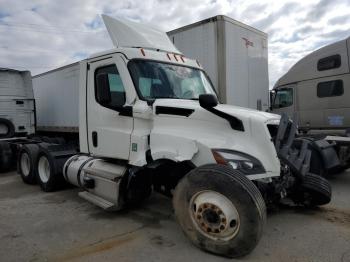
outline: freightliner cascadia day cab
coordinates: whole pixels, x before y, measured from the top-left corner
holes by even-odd
[[[219,15],[171,31],[167,33],[170,39],[177,48],[186,56],[196,58],[208,74],[217,92],[220,102],[227,104],[265,111],[268,107],[269,98],[268,87],[268,38],[267,34],[252,27],[223,15]]]
[[[287,117],[218,103],[216,92],[205,71],[197,62],[184,56],[172,43],[165,33],[144,25],[103,16],[104,22],[116,49],[96,54],[81,62],[34,77],[33,81],[38,113],[38,129],[42,132],[60,134],[64,139],[48,137],[44,141],[39,137],[18,145],[18,171],[25,183],[38,183],[44,191],[54,191],[67,182],[82,188],[79,196],[106,210],[117,210],[145,200],[154,190],[172,198],[175,215],[185,234],[196,246],[210,252],[229,257],[238,257],[250,253],[258,243],[263,231],[266,218],[266,205],[288,198],[297,204],[311,206],[323,205],[331,201],[331,189],[327,180],[313,172],[310,162],[312,151],[308,149],[308,140],[302,140],[299,147],[295,147],[296,124]],[[319,149],[331,166],[338,163],[333,149],[323,140]]]
[[[299,61],[284,75],[277,81],[272,91],[271,112],[280,114],[285,113],[291,116],[297,113],[299,130],[309,137],[322,135],[326,140],[337,144],[336,148],[340,159],[344,168],[350,167],[350,65],[349,57],[350,51],[350,37],[319,49],[306,56]]]

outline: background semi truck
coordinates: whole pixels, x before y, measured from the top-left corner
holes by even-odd
[[[0,171],[5,171],[12,167],[15,163],[14,153],[15,153],[17,147],[3,141],[5,141],[22,139],[35,133],[35,127],[36,121],[35,112],[35,103],[33,93],[31,75],[29,71],[21,71],[5,68],[0,68]]]
[[[35,106],[33,94],[31,75],[29,71],[21,71],[4,68],[0,68],[0,139],[11,138],[17,136],[24,136],[34,134],[35,130]]]
[[[277,81],[272,91],[271,98],[271,112],[280,114],[285,113],[291,116],[297,113],[299,130],[303,133],[305,137],[321,137],[336,144],[337,151],[342,163],[343,168],[350,168],[350,59],[350,37],[319,49],[306,56],[299,61],[284,75]]]
[[[42,74],[33,78],[37,110],[38,133],[25,139],[5,142],[16,147],[18,172],[26,184],[38,183],[43,191],[50,192],[58,189],[67,182],[81,188],[79,196],[106,210],[119,210],[127,206],[144,201],[154,190],[172,198],[176,217],[185,234],[196,246],[210,252],[229,257],[238,257],[249,253],[257,244],[262,234],[266,218],[266,205],[288,198],[298,205],[315,206],[326,204],[331,200],[331,189],[327,180],[313,172],[310,160],[313,153],[308,147],[308,140],[299,140],[300,146],[296,148],[296,123],[287,117],[218,103],[214,88],[202,67],[196,61],[186,57],[174,46],[165,33],[142,25],[102,16],[115,48],[96,54],[78,63]],[[326,166],[331,167],[338,164],[333,147],[323,140],[319,140],[319,153],[325,156]]]
[[[186,56],[196,58],[205,69],[212,81],[215,87],[221,102],[228,104],[265,111],[268,107],[269,98],[268,61],[268,38],[267,34],[252,27],[223,15],[213,17],[174,30],[167,33],[174,45]]]

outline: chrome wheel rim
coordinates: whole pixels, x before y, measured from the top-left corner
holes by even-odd
[[[20,162],[22,174],[27,177],[30,173],[30,167],[31,165],[29,155],[25,152],[24,151],[21,155]]]
[[[48,182],[48,181],[50,177],[50,165],[48,160],[46,156],[41,156],[38,163],[38,173],[41,181],[44,183]]]
[[[193,196],[190,201],[190,212],[193,223],[196,226],[200,233],[209,238],[216,240],[222,240],[226,241],[235,237],[239,230],[240,226],[240,220],[238,212],[234,204],[226,197],[220,193],[208,190],[206,191],[200,191]]]

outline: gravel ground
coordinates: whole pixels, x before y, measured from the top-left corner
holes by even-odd
[[[113,213],[106,212],[78,197],[79,188],[72,188],[53,193],[42,193],[38,186],[31,186],[23,184],[19,176],[14,172],[0,174],[0,261],[188,261],[229,261],[229,259],[212,255],[199,250],[188,241],[175,221],[170,200],[155,193],[148,202],[140,208]],[[238,260],[248,261],[350,261],[350,170],[334,177],[331,181],[333,188],[333,200],[329,205],[313,210],[291,207],[282,207],[276,210],[269,212],[267,225],[263,237],[255,250],[249,255]]]

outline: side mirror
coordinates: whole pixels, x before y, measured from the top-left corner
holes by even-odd
[[[199,96],[199,103],[201,107],[206,108],[210,108],[214,107],[218,105],[218,101],[216,97],[217,96],[215,96],[211,94],[202,94],[200,95]]]
[[[106,73],[102,73],[97,75],[96,92],[96,101],[103,105],[108,104],[111,102],[111,95],[109,83],[108,74]]]

